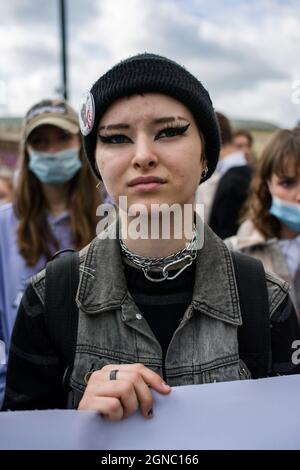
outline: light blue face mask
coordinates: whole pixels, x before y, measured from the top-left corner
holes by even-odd
[[[28,150],[29,156],[29,168],[41,182],[51,184],[63,184],[71,179],[78,171],[81,167],[81,162],[79,156],[79,149],[73,148],[57,152],[39,152],[29,148]]]
[[[272,204],[269,212],[275,217],[281,221],[281,222],[292,230],[296,232],[300,232],[300,204],[293,203],[289,203],[272,195]]]

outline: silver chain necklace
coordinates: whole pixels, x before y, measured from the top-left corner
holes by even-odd
[[[120,238],[120,243],[122,254],[129,260],[138,267],[141,268],[146,278],[153,282],[161,282],[165,280],[172,280],[176,278],[189,266],[193,263],[197,255],[197,232],[194,227],[192,238],[188,245],[179,251],[166,257],[151,258],[138,255],[130,251],[126,246],[124,242]],[[170,276],[169,269],[182,262],[187,262],[174,276]],[[161,277],[151,277],[150,271],[161,273]]]

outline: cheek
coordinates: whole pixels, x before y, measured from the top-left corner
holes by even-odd
[[[107,178],[109,179],[113,177],[115,173],[118,169],[118,165],[116,164],[115,159],[113,155],[110,155],[110,152],[108,152],[101,150],[103,151],[97,151],[96,156],[96,160],[98,168],[103,178]]]
[[[184,194],[191,193],[195,192],[200,182],[201,176],[202,166],[200,162],[200,156],[199,161],[191,159],[189,161],[183,160],[178,165],[174,165],[171,171],[175,177],[175,186],[177,190]]]
[[[111,193],[111,182],[113,179],[113,175],[111,175],[110,165],[109,164],[109,160],[106,159],[104,154],[99,152],[97,152],[96,157],[96,165],[98,169],[104,184],[109,193]]]
[[[97,166],[101,175],[104,184],[109,194],[113,197],[117,197],[122,192],[122,188],[124,184],[124,176],[126,173],[126,160],[118,155],[114,155],[116,154],[109,152],[103,151],[97,151],[96,158]]]
[[[97,166],[99,171],[102,175],[103,176],[105,172],[106,168],[106,162],[102,157],[101,159],[101,155],[97,154],[96,157],[96,166]]]
[[[190,142],[184,142],[181,148],[177,150],[175,155],[171,156],[170,161],[174,160],[174,170],[177,174],[180,179],[187,181],[190,184],[192,184],[194,180],[198,185],[200,180],[201,174],[203,168],[203,164],[201,160],[201,146],[199,138],[191,140]],[[177,171],[175,170],[177,165]]]
[[[277,183],[276,181],[272,181],[272,182],[270,185],[270,190],[273,195],[283,200],[287,201],[291,201],[293,198],[293,192],[291,189],[285,188]]]
[[[201,155],[200,150],[198,154],[194,152],[191,152],[187,161],[183,167],[183,172],[182,172],[184,177],[187,181],[189,186],[198,186],[201,178],[201,174],[203,169],[203,164],[201,160]]]
[[[277,192],[277,196],[286,201],[288,201],[293,202],[295,197],[295,191],[294,191],[290,189],[279,187]]]

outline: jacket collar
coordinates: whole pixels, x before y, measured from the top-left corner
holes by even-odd
[[[202,223],[197,225],[198,230],[203,230],[204,240],[203,247],[199,249],[196,261],[196,267],[195,282],[192,301],[194,309],[210,316],[231,324],[238,325],[242,323],[237,290],[232,259],[229,251],[223,242],[213,233],[209,227]],[[118,223],[114,222],[105,232],[94,239],[87,249],[81,269],[81,276],[77,296],[78,307],[85,313],[91,314],[121,308],[125,300],[129,296],[122,262],[118,236],[114,236],[119,230]]]
[[[271,238],[267,240],[261,232],[256,228],[251,220],[247,220],[242,223],[236,235],[228,239],[230,241],[232,240],[234,247],[234,249],[238,250],[242,250],[246,248],[250,248],[258,246],[272,245],[278,241],[276,238]]]
[[[210,316],[232,324],[240,325],[242,322],[238,295],[234,270],[232,258],[229,250],[221,239],[204,223],[204,241],[203,248],[199,250],[196,262],[196,272],[193,296],[193,303],[196,309]]]

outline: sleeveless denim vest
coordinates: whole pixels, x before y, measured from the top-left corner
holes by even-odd
[[[72,389],[69,403],[72,408],[77,406],[86,387],[85,377],[88,373],[100,369],[107,364],[120,364],[141,363],[163,376],[164,367],[165,379],[170,386],[207,383],[250,378],[250,372],[239,360],[237,336],[237,328],[242,322],[237,290],[231,256],[225,245],[206,227],[203,248],[198,251],[194,289],[192,300],[170,342],[165,362],[163,366],[161,347],[127,289],[122,263],[118,239],[95,239],[88,248],[81,270],[81,277],[76,300],[79,308],[79,322],[77,344],[74,366],[70,382]]]
[[[250,372],[245,364],[239,359],[237,329],[242,323],[238,294],[233,265],[229,249],[211,230],[208,226],[204,225],[204,244],[197,254],[194,286],[192,300],[172,338],[163,364],[161,347],[128,291],[124,274],[118,238],[110,238],[118,229],[114,223],[105,234],[99,236],[80,252],[80,279],[76,300],[79,310],[77,341],[75,359],[70,381],[71,390],[68,401],[68,407],[77,408],[86,387],[86,378],[88,374],[109,364],[124,364],[141,363],[163,376],[170,386],[175,386],[237,380],[251,378]],[[266,271],[266,277],[269,301],[270,318],[288,294],[289,285]],[[32,285],[40,299],[44,304],[45,286],[45,270],[34,277]]]

